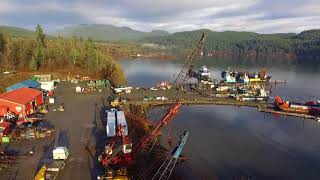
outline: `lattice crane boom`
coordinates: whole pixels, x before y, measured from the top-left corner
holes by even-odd
[[[179,141],[176,146],[172,151],[167,157],[160,167],[156,173],[153,177],[152,180],[167,180],[169,179],[176,164],[178,160],[184,146],[188,137],[189,134],[186,130],[181,137]]]
[[[206,32],[203,32],[201,37],[197,43],[195,47],[188,57],[186,62],[183,65],[175,80],[174,80],[173,84],[175,84],[179,83],[180,80],[185,81],[188,77],[192,77],[192,70],[195,64],[197,59],[201,53],[203,49],[205,41],[207,36]]]
[[[156,125],[154,130],[150,134],[143,137],[136,148],[132,148],[132,141],[122,133],[122,127],[118,127],[120,134],[117,135],[122,137],[123,147],[124,147],[123,152],[125,153],[113,155],[110,159],[110,156],[105,156],[102,159],[102,164],[106,167],[110,165],[128,164],[132,164],[138,153],[139,153],[149,145],[152,142],[157,138],[163,128],[177,113],[181,105],[182,104],[178,101],[171,106],[166,114],[158,124]],[[192,70],[197,59],[199,55],[202,51],[206,38],[206,34],[207,33],[203,32],[201,37],[197,43],[194,49],[188,57],[186,63],[182,67],[180,71],[173,82],[173,85],[177,85],[179,81],[185,81],[187,78],[192,76]],[[113,141],[111,144],[112,149],[115,142]],[[128,146],[128,149],[124,148]],[[131,151],[130,147],[132,149],[132,153]],[[124,152],[127,150],[127,153]]]

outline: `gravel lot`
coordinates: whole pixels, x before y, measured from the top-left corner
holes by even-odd
[[[55,134],[51,137],[34,141],[14,141],[7,145],[1,145],[0,150],[13,151],[17,152],[19,156],[14,166],[4,172],[0,172],[0,179],[32,179],[40,167],[52,157],[52,150],[54,146],[68,146],[70,153],[70,157],[64,170],[59,174],[58,179],[66,180],[75,179],[96,179],[97,174],[103,173],[103,170],[97,161],[97,157],[100,152],[97,152],[96,149],[101,149],[104,145],[106,141],[104,123],[105,119],[104,112],[106,108],[106,98],[110,93],[109,89],[102,92],[96,92],[89,94],[75,94],[75,85],[67,82],[61,82],[56,90],[56,97],[55,104],[50,106],[49,112],[46,116],[46,118],[55,128]],[[63,112],[53,112],[53,109],[58,107],[62,103],[64,103],[65,111]],[[31,156],[26,155],[30,150],[34,150],[35,155]]]

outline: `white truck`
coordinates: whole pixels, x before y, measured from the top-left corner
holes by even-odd
[[[55,147],[52,153],[53,157],[53,160],[49,163],[46,166],[46,172],[45,179],[48,180],[52,180],[56,179],[56,178],[58,174],[65,166],[66,160],[68,159],[69,153],[68,149],[65,147],[59,146],[61,147]]]

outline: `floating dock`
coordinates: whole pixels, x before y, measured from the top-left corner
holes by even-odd
[[[301,114],[289,112],[287,112],[275,110],[273,108],[267,107],[258,107],[258,111],[268,113],[283,115],[287,116],[300,117],[298,118],[310,119],[320,122],[320,117],[312,116],[313,115]]]

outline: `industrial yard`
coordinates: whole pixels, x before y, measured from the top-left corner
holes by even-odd
[[[52,157],[52,151],[55,146],[63,146],[69,149],[70,154],[63,172],[58,174],[58,179],[68,179],[72,178],[83,179],[94,179],[98,176],[104,174],[104,169],[98,159],[106,144],[110,143],[110,138],[107,139],[106,125],[107,119],[106,110],[112,109],[110,98],[115,96],[122,100],[119,105],[122,106],[126,104],[149,109],[155,106],[173,104],[178,100],[184,104],[210,104],[257,107],[261,109],[266,108],[268,104],[264,101],[241,101],[228,97],[218,97],[203,92],[180,90],[176,88],[167,89],[145,88],[132,88],[130,92],[117,94],[115,90],[109,87],[93,90],[89,92],[77,91],[77,87],[81,86],[87,88],[89,80],[84,81],[63,81],[57,84],[57,87],[54,92],[54,104],[48,104],[48,113],[43,116],[44,122],[51,125],[54,129],[53,135],[39,139],[21,140],[16,140],[11,137],[10,143],[2,143],[0,151],[4,151],[7,154],[12,154],[14,157],[10,166],[1,170],[0,175],[1,179],[32,179],[45,163],[46,164]],[[63,104],[64,112],[56,110]],[[165,95],[166,99],[157,98]],[[32,150],[32,155],[29,154]]]
[[[41,167],[41,165],[51,158],[51,153],[54,145],[65,146],[69,148],[71,156],[63,173],[59,175],[59,179],[93,179],[99,172],[97,166],[99,166],[96,162],[96,145],[101,145],[103,146],[105,134],[102,122],[103,120],[104,100],[108,92],[89,94],[91,95],[76,94],[74,84],[68,83],[60,83],[55,91],[56,100],[55,104],[49,106],[49,112],[44,118],[53,125],[55,129],[54,137],[46,139],[39,139],[31,141],[13,141],[8,144],[1,144],[1,150],[14,153],[17,157],[17,159],[9,170],[0,171],[1,179],[32,179]],[[65,112],[53,112],[53,109],[58,107],[63,102],[65,107]],[[30,150],[34,151],[34,155],[30,156],[29,153]]]
[[[54,104],[48,104],[48,113],[41,118],[43,122],[51,125],[54,129],[53,136],[46,137],[39,139],[13,139],[12,134],[7,136],[11,138],[9,143],[2,143],[0,147],[0,151],[10,154],[15,158],[9,167],[0,170],[0,175],[1,179],[32,179],[39,171],[43,165],[47,165],[52,157],[52,151],[55,146],[68,147],[70,156],[62,173],[58,174],[57,179],[64,179],[76,178],[81,179],[94,179],[99,175],[104,175],[104,170],[98,160],[99,156],[103,150],[105,145],[110,142],[111,138],[107,139],[106,124],[107,121],[106,110],[110,110],[111,107],[107,99],[114,92],[108,88],[104,88],[100,92],[96,91],[88,93],[77,93],[75,88],[80,85],[69,82],[59,82],[54,94]],[[65,111],[56,111],[62,103]],[[75,174],[74,172],[80,172]]]
[[[160,143],[159,138],[163,130],[176,115],[182,105],[220,105],[256,107],[260,111],[319,120],[320,102],[292,103],[277,96],[274,101],[268,101],[274,84],[288,82],[278,80],[270,81],[271,77],[264,69],[259,72],[243,72],[230,69],[221,73],[222,80],[213,79],[208,68],[204,65],[195,71],[194,65],[206,38],[206,33],[203,33],[195,48],[171,83],[167,81],[163,81],[152,87],[116,86],[106,79],[94,80],[86,76],[77,75],[60,79],[55,79],[50,75],[36,75],[31,79],[24,80],[16,84],[6,87],[6,92],[0,95],[1,124],[0,122],[1,144],[0,148],[1,154],[0,179],[33,179],[37,180],[48,179],[151,179],[168,179],[175,176],[174,169],[176,164],[188,159],[181,154],[190,132],[184,130],[177,139],[168,138],[168,148]],[[160,111],[152,117],[147,117],[148,112],[156,107],[166,105],[167,108],[155,108]]]

